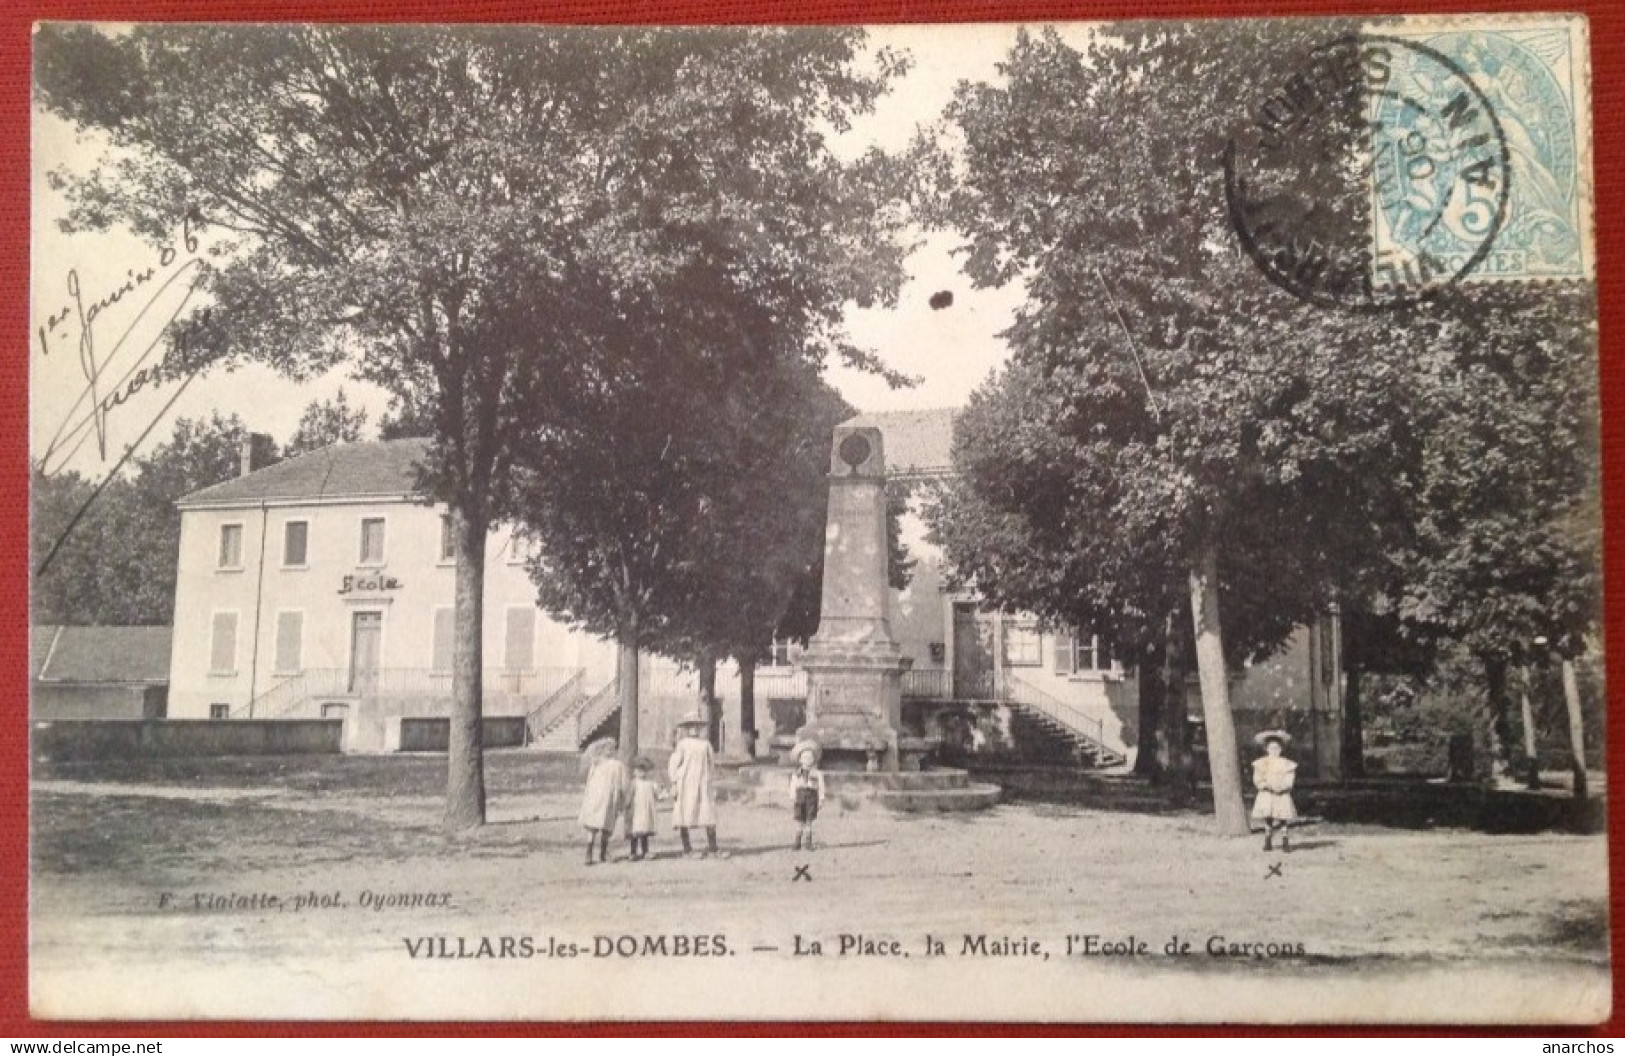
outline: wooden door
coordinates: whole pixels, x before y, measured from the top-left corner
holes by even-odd
[[[352,643],[349,688],[350,693],[364,694],[373,691],[377,685],[381,646],[382,616],[381,612],[355,612],[352,619]]]

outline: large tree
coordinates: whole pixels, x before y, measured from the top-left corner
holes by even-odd
[[[647,355],[702,350],[661,348],[658,332],[627,333],[622,307],[646,320],[691,263],[713,263],[755,308],[748,326],[837,339],[834,322],[845,299],[872,300],[896,285],[898,259],[847,253],[861,224],[884,233],[863,166],[841,166],[829,156],[824,138],[871,102],[896,64],[882,53],[871,76],[855,72],[861,35],[839,30],[696,30],[192,25],[119,29],[49,25],[35,37],[37,99],[51,111],[108,137],[114,149],[91,173],[60,173],[75,203],[71,226],[127,225],[156,242],[191,213],[218,237],[204,281],[213,309],[203,336],[217,357],[262,359],[297,377],[345,364],[353,376],[384,388],[433,441],[421,476],[424,494],[449,505],[457,563],[454,678],[446,822],[454,830],[483,822],[485,797],[480,745],[482,573],[492,523],[517,512],[507,466],[520,436],[559,433],[531,396],[554,385],[556,367],[609,382],[630,339]]]
[[[1483,673],[1496,766],[1504,770],[1512,754],[1512,671],[1543,666],[1552,660],[1571,661],[1584,652],[1600,621],[1601,566],[1595,292],[1589,283],[1506,285],[1453,298],[1462,301],[1433,339],[1434,348],[1421,357],[1423,461],[1412,483],[1413,545],[1397,552],[1398,581],[1385,598],[1411,637],[1452,642],[1472,655]]]
[[[594,274],[594,311],[572,320],[591,353],[574,358],[538,397],[538,419],[520,460],[525,495],[520,517],[539,547],[534,573],[544,608],[619,642],[622,751],[638,750],[637,659],[641,649],[722,655],[739,647],[740,631],[713,611],[744,587],[731,569],[724,588],[715,579],[733,532],[745,537],[732,560],[756,558],[775,566],[801,549],[810,446],[825,447],[831,415],[815,374],[831,357],[878,370],[878,359],[849,343],[842,323],[847,306],[887,301],[902,282],[904,212],[897,165],[877,154],[845,162],[832,151],[828,136],[871,105],[900,65],[884,51],[865,58],[862,32],[851,30],[751,30],[684,35],[681,47],[650,48],[643,58],[643,104],[611,169],[593,237],[619,248],[615,266]],[[786,508],[766,509],[781,492]],[[776,585],[784,570],[764,569]]]
[[[1099,622],[1139,621],[1122,630],[1131,640],[1160,626],[1188,595],[1219,826],[1227,834],[1247,832],[1227,680],[1220,606],[1261,605],[1245,622],[1278,629],[1321,613],[1367,556],[1381,552],[1398,503],[1395,482],[1417,446],[1406,433],[1406,309],[1361,315],[1312,305],[1269,282],[1242,250],[1225,194],[1225,145],[1280,73],[1347,29],[1328,23],[1238,23],[1198,26],[1123,24],[1099,28],[1080,50],[1052,31],[1021,35],[996,84],[961,86],[947,116],[964,135],[942,216],[967,236],[965,270],[981,286],[1024,280],[1029,297],[1007,334],[1016,364],[1048,395],[1046,427],[1065,448],[1058,476],[1021,486],[1022,475],[986,474],[995,510],[1052,525],[1037,541],[1052,554],[1068,557],[1086,531],[1120,535],[1108,560],[1079,583],[1056,571],[1049,589],[1083,594],[1035,608]],[[1322,212],[1333,229],[1359,219],[1360,194],[1333,187]],[[1237,585],[1273,579],[1282,589],[1266,599]],[[1314,149],[1352,151],[1353,129]],[[1246,652],[1269,648],[1269,635],[1248,635]]]

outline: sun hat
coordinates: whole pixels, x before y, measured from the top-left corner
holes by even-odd
[[[797,741],[791,750],[790,759],[792,763],[799,766],[802,753],[810,750],[813,754],[815,767],[821,758],[822,749],[818,742],[809,738],[804,738]]]
[[[592,742],[583,750],[580,763],[582,772],[588,771],[602,757],[614,754],[618,747],[616,740],[612,737],[602,737]]]
[[[675,724],[678,728],[690,726],[709,726],[709,719],[700,711],[696,709],[686,715]]]
[[[1261,747],[1267,744],[1269,740],[1276,740],[1285,748],[1291,744],[1292,736],[1283,729],[1270,729],[1262,731],[1255,735],[1254,742]]]

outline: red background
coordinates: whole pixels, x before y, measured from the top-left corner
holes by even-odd
[[[712,0],[571,0],[555,3],[484,0],[63,0],[10,7],[0,15],[0,261],[0,313],[4,323],[0,379],[0,628],[0,676],[10,688],[0,713],[0,1035],[48,1037],[342,1035],[503,1036],[549,1034],[784,1034],[785,1024],[611,1025],[589,1028],[543,1024],[152,1023],[65,1023],[30,1019],[27,1000],[28,772],[27,737],[28,564],[27,443],[30,25],[37,20],[450,22],[847,23],[1047,20],[1552,10],[1554,4],[1465,0],[1317,4],[1303,0],[1083,2],[1079,0]],[[1625,281],[1619,255],[1625,248],[1625,3],[1592,0],[1567,6],[1590,17],[1598,278],[1601,320],[1602,429],[1607,583],[1615,586],[1625,574],[1625,342],[1620,339]],[[1579,1034],[1625,1035],[1625,805],[1615,796],[1609,802],[1615,1013],[1609,1024]],[[1607,592],[1610,775],[1625,775],[1625,590]],[[936,1024],[894,1025],[818,1024],[787,1031],[798,1036],[869,1034],[1077,1034],[1079,1027]],[[1268,1030],[1257,1028],[1168,1029],[1101,1026],[1083,1032],[1104,1035],[1179,1034],[1417,1034],[1418,1030]],[[1503,1033],[1551,1036],[1546,1030]]]

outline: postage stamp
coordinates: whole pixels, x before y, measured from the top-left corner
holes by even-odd
[[[1469,167],[1484,164],[1471,156],[1477,131],[1448,79],[1429,67],[1426,52],[1410,48],[1396,53],[1391,91],[1372,95],[1371,127],[1384,135],[1373,147],[1373,261],[1380,271],[1395,256],[1414,259],[1424,253],[1450,265],[1472,258],[1486,241],[1485,231],[1496,228],[1487,252],[1461,274],[1462,281],[1587,278],[1593,274],[1589,204],[1589,92],[1583,58],[1588,47],[1583,19],[1554,21],[1534,19],[1467,27],[1395,29],[1394,39],[1423,45],[1450,62],[1470,81],[1503,142],[1506,168],[1505,209],[1496,210],[1494,188],[1482,168],[1451,196],[1445,167],[1406,152],[1406,146],[1428,136],[1449,144]]]
[[[42,23],[34,35],[30,361],[30,1001],[40,1018],[1584,1023],[1608,1017],[1611,991],[1589,95],[1583,20],[1494,18],[814,27]]]

